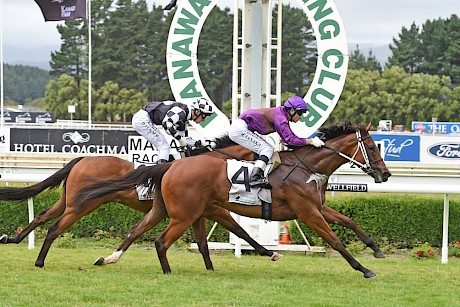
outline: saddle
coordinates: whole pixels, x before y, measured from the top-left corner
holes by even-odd
[[[229,202],[247,205],[262,206],[262,219],[271,220],[271,191],[272,190],[258,187],[251,187],[249,184],[250,175],[254,166],[254,162],[233,160],[227,160],[227,177],[231,183],[231,187],[229,191]],[[280,161],[279,155],[276,151],[264,172],[265,177],[281,164]]]

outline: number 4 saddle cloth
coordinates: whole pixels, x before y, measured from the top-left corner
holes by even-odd
[[[250,176],[254,167],[254,163],[249,161],[227,160],[227,176],[232,185],[229,191],[229,201],[235,203],[246,205],[262,205],[262,201],[269,204],[271,203],[271,191],[268,189],[256,187],[250,187],[249,182]],[[265,170],[265,177],[280,164],[279,160],[279,156],[276,151]]]

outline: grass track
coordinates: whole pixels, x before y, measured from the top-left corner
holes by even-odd
[[[99,267],[91,265],[98,256],[108,256],[114,250],[79,244],[77,249],[52,248],[43,269],[35,268],[34,263],[40,249],[28,250],[26,244],[14,245],[0,245],[0,306],[7,306],[460,306],[459,294],[460,284],[460,259],[450,258],[448,264],[441,264],[439,259],[420,260],[408,257],[391,257],[384,259],[375,259],[366,255],[356,257],[362,264],[377,273],[378,277],[370,280],[363,278],[362,274],[351,269],[344,259],[332,253],[322,256],[308,256],[296,253],[284,253],[285,257],[277,262],[272,262],[266,257],[246,255],[237,260],[230,251],[211,254],[215,271],[207,272],[200,254],[182,249],[171,249],[168,254],[173,274],[163,276],[155,251],[139,247],[130,249],[118,264]]]

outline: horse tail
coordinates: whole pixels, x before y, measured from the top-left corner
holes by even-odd
[[[13,187],[6,187],[0,188],[0,200],[7,200],[22,201],[37,195],[46,189],[50,189],[51,190],[55,189],[59,186],[64,182],[64,186],[67,178],[70,172],[73,168],[83,157],[79,157],[72,160],[68,163],[61,169],[43,181],[30,186],[21,188]]]
[[[99,180],[92,184],[84,187],[78,192],[74,199],[75,203],[77,203],[81,206],[92,200],[117,192],[134,188],[138,185],[148,185],[150,190],[155,187],[155,192],[160,191],[161,183],[163,176],[171,166],[171,163],[165,163],[151,166],[143,166],[133,170],[121,177],[113,179],[103,180]]]

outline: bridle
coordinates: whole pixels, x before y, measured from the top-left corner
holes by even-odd
[[[351,164],[355,165],[361,169],[365,174],[371,175],[376,173],[376,171],[372,169],[372,164],[383,161],[383,158],[378,159],[373,161],[370,161],[365,147],[364,140],[372,136],[369,134],[363,137],[360,130],[356,130],[357,147],[354,153],[351,157],[341,152],[334,148],[324,145],[323,148],[327,149],[335,153],[349,161]],[[283,179],[284,180],[293,172],[295,168],[299,167],[299,164],[303,164],[306,169],[313,173],[316,173],[308,167],[303,161],[313,149],[313,146],[311,150],[307,151],[303,158],[299,159],[299,161]],[[364,159],[364,164],[361,163],[355,159],[355,158],[360,150]]]
[[[357,147],[352,157],[350,157],[343,153],[333,148],[326,146],[322,146],[334,152],[340,156],[346,159],[353,165],[355,165],[361,169],[364,173],[369,174],[375,173],[375,170],[372,169],[372,164],[383,161],[383,158],[378,159],[373,161],[370,161],[365,147],[364,140],[372,136],[369,134],[363,137],[360,130],[356,130],[357,143]],[[364,164],[361,163],[355,159],[355,158],[360,150],[364,160]]]

